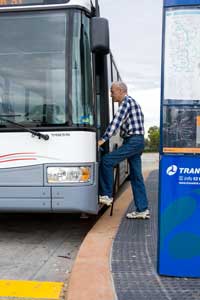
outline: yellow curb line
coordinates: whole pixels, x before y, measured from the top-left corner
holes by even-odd
[[[2,299],[2,297],[23,298],[48,299],[52,299],[56,300],[60,299],[61,292],[63,287],[64,283],[60,282],[41,282],[37,281],[5,280],[0,280],[0,299]]]

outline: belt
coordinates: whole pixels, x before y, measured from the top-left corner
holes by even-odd
[[[145,136],[142,134],[133,134],[131,135],[121,137],[124,139],[132,138],[132,137]]]

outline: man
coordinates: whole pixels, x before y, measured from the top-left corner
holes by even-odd
[[[100,203],[110,206],[113,200],[112,196],[113,186],[113,167],[125,159],[128,159],[130,167],[130,176],[131,184],[136,210],[127,214],[127,218],[132,219],[143,219],[150,218],[150,214],[148,208],[148,202],[142,173],[141,162],[141,155],[144,149],[144,120],[140,105],[131,97],[127,95],[127,87],[125,83],[121,82],[113,82],[111,88],[111,96],[113,101],[120,104],[117,112],[102,137],[98,142],[99,148],[106,141],[109,139],[120,129],[120,135],[123,139],[123,144],[119,148],[108,154],[104,155],[100,164],[100,181],[99,179],[100,187]]]

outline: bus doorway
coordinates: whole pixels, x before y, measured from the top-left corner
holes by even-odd
[[[106,56],[101,55],[97,55],[95,58],[96,76],[96,110],[97,132],[97,140],[99,140],[105,131],[109,122],[109,94],[108,89],[109,91],[109,86],[107,72],[107,60]],[[102,146],[102,150],[107,153],[109,151],[109,147],[108,142]]]

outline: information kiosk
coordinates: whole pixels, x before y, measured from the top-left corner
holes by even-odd
[[[161,103],[161,136],[160,159],[159,186],[159,228],[158,251],[158,273],[162,275],[192,277],[200,277],[200,0],[164,0],[162,64]]]

